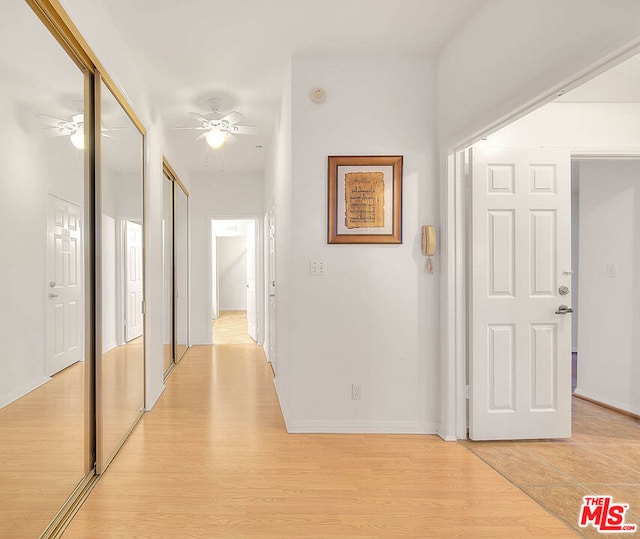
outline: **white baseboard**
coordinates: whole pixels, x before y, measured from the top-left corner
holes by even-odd
[[[573,394],[584,397],[586,398],[618,409],[624,411],[637,415],[640,415],[640,409],[633,407],[631,404],[622,402],[587,391],[585,391],[577,387]]]
[[[290,427],[290,419],[288,416],[288,408],[284,404],[282,400],[282,395],[284,394],[280,389],[280,385],[278,376],[276,375],[273,381],[281,412],[285,425],[287,432],[291,432]]]
[[[117,347],[118,347],[118,343],[115,341],[110,341],[112,342],[104,343],[103,345],[103,349],[102,353],[105,354],[110,351]]]
[[[437,422],[430,423],[415,421],[369,421],[347,420],[292,420],[287,429],[289,433],[335,433],[380,434],[437,434]]]
[[[454,436],[443,436],[442,434],[438,433],[438,435],[443,441],[448,442],[454,442],[459,441],[457,440],[459,439]]]
[[[166,384],[163,384],[160,390],[155,397],[156,398],[149,398],[145,404],[145,411],[150,411],[155,405],[161,396],[164,391],[166,387]]]
[[[6,394],[0,396],[0,409],[10,404],[46,383],[51,379],[49,376],[43,375],[16,389]]]

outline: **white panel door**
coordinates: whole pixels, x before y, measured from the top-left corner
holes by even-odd
[[[257,342],[257,331],[256,287],[256,240],[255,221],[248,221],[246,240],[247,242],[246,258],[247,264],[247,310],[248,334],[253,340]]]
[[[562,305],[571,306],[571,293],[560,295],[559,287],[571,287],[570,204],[570,155],[568,151],[556,149],[505,149],[473,148],[472,155],[472,262],[470,387],[470,439],[477,440],[557,438],[571,436],[571,314],[558,314]]]
[[[48,265],[47,300],[47,374],[51,376],[72,364],[83,359],[84,315],[82,232],[81,209],[76,205],[50,195],[48,204],[47,251]]]
[[[143,248],[142,225],[131,221],[125,221],[125,236],[126,240],[125,245],[125,282],[126,288],[125,292],[126,302],[126,322],[125,326],[126,330],[125,340],[128,342],[142,335],[143,331],[143,313],[142,309],[143,293]]]

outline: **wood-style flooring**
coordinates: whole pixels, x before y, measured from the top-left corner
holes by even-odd
[[[467,442],[468,448],[538,502],[551,513],[557,516],[585,537],[599,537],[599,533],[592,527],[581,529],[578,525],[578,516],[583,496],[594,495],[611,495],[616,502],[630,504],[625,519],[627,523],[636,523],[640,531],[640,421],[575,397],[573,401],[573,430],[571,439],[561,440],[509,441],[501,442]],[[607,534],[607,537],[629,537],[629,534]]]
[[[0,410],[0,539],[30,539],[39,537],[73,491],[93,466],[85,458],[85,362],[78,362],[53,376],[48,382]],[[144,392],[143,341],[141,337],[124,345],[116,347],[104,354],[102,359],[103,409],[102,447],[105,459],[114,452],[141,412]]]
[[[85,477],[84,402],[84,362],[79,362],[52,377],[47,383],[0,410],[0,537],[4,539],[35,538],[41,534],[77,485]]]
[[[573,532],[461,444],[444,442],[435,436],[403,435],[322,435],[287,434],[274,389],[272,375],[261,348],[254,345],[217,345],[192,347],[174,371],[165,391],[153,410],[145,415],[66,531],[64,538],[253,538],[470,537],[573,537]]]
[[[248,331],[247,315],[246,311],[220,311],[218,318],[212,321],[213,327],[213,344],[255,344],[255,341],[249,336]]]

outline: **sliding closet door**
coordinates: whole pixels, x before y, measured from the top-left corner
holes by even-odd
[[[176,345],[176,362],[182,358],[188,347],[188,198],[185,192],[176,184],[174,188],[174,231],[175,253],[175,303]]]
[[[91,310],[86,286],[91,286],[90,261],[92,231],[89,207],[84,198],[90,193],[85,156],[85,126],[91,120],[87,115],[85,93],[91,80],[66,53],[24,1],[0,1],[0,179],[0,457],[0,536],[15,538],[39,537],[76,489],[87,480],[93,470],[93,450],[91,392],[92,359],[84,344],[91,341],[91,324],[84,321]]]
[[[144,259],[143,162],[143,136],[105,84],[101,82],[96,89],[100,129],[96,136],[100,135],[99,164],[100,194],[99,209],[100,244],[99,301],[100,328],[97,345],[98,350],[97,383],[98,472],[102,473],[118,450],[143,412],[144,397]]]
[[[164,173],[163,186],[163,204],[162,225],[163,247],[163,286],[162,319],[163,347],[163,368],[166,375],[174,363],[174,342],[173,331],[174,311],[173,292],[174,288],[173,233],[173,192],[174,182]]]

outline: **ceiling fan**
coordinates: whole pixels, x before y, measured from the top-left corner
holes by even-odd
[[[69,136],[71,142],[77,149],[84,149],[84,113],[75,113],[66,120],[45,114],[38,114],[38,117],[41,118],[46,125],[45,129],[54,130],[50,133],[54,136]]]
[[[44,129],[49,130],[52,136],[68,136],[72,144],[78,149],[84,149],[84,114],[80,112],[72,115],[67,119],[63,119],[43,113],[36,115],[42,120],[45,125]],[[117,130],[126,129],[123,127],[117,127],[105,128],[104,126],[101,128],[102,136],[112,138],[107,132]]]
[[[245,118],[242,114],[236,111],[233,111],[225,115],[218,112],[217,103],[216,99],[209,100],[213,112],[204,115],[194,112],[189,113],[199,121],[201,125],[193,126],[183,126],[175,127],[175,129],[205,131],[193,140],[194,142],[204,138],[209,145],[214,148],[219,148],[225,144],[235,144],[238,140],[236,135],[254,135],[258,133],[257,127],[238,124]]]

